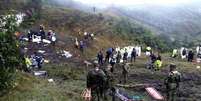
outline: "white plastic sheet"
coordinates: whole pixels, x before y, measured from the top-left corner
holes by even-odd
[[[136,52],[137,56],[141,56],[141,47],[139,46],[127,46],[122,48],[118,47],[115,49],[118,53],[119,50],[121,54],[122,55],[122,57],[125,52],[125,49],[128,53],[128,58],[132,57],[131,56],[131,52],[132,53],[134,47],[136,50]],[[120,60],[120,62],[123,62],[123,60]]]
[[[38,50],[39,53],[44,54],[46,52],[43,50]]]
[[[52,42],[46,39],[41,40],[44,42],[42,43],[50,44]]]
[[[34,71],[34,75],[37,76],[45,76],[47,73],[47,71]]]
[[[72,56],[72,54],[68,51],[63,50],[63,52],[62,56],[65,56],[67,58],[71,58]]]

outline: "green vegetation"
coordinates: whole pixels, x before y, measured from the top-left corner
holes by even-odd
[[[19,50],[17,46],[18,46],[14,34],[17,28],[16,20],[15,16],[11,15],[7,17],[4,17],[0,18],[1,23],[0,36],[0,71],[0,95],[3,92],[8,91],[6,90],[15,86],[15,73],[17,68],[19,69],[21,69],[17,67],[22,67],[23,63],[22,59],[19,54]],[[4,22],[5,24],[5,25],[3,24]]]

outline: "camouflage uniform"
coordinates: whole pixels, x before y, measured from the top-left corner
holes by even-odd
[[[124,81],[122,82],[124,83],[128,82],[127,81],[129,69],[129,65],[127,63],[123,63],[122,70],[122,79],[121,77],[122,80],[120,82]]]
[[[172,68],[169,73],[167,79],[166,77],[165,82],[167,93],[167,101],[176,101],[177,91],[178,93],[179,88],[179,84],[181,76],[181,75],[178,71],[174,70],[176,67],[175,65],[170,65],[170,68]]]
[[[104,74],[103,70],[99,69],[95,69],[91,71],[90,71],[87,76],[87,88],[91,88],[92,100],[93,101],[101,101],[101,100],[103,97],[104,85],[107,79],[105,73]]]

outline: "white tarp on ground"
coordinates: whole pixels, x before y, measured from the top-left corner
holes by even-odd
[[[24,41],[28,41],[28,38],[24,38],[26,37],[22,38]]]
[[[71,58],[72,56],[72,54],[68,51],[63,50],[62,53],[63,51],[62,56],[65,56],[67,58]]]
[[[43,50],[38,50],[38,53],[44,54],[46,52]]]
[[[41,37],[39,36],[34,36],[36,37],[32,39],[32,42],[36,43],[40,43],[41,41]]]
[[[46,76],[47,75],[47,71],[35,71],[33,72],[35,76]]]
[[[122,55],[122,57],[125,52],[125,49],[128,53],[128,57],[131,57],[131,53],[132,53],[134,47],[136,50],[136,52],[137,56],[141,56],[141,47],[137,46],[126,46],[128,47],[119,48],[121,47],[116,48],[117,53],[119,51],[120,51]]]
[[[201,47],[197,46],[196,51],[197,55],[201,49]]]

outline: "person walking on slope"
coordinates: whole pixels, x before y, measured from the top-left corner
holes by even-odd
[[[176,96],[177,98],[177,93],[179,89],[179,84],[181,80],[180,81],[181,77],[181,74],[177,71],[176,70],[176,65],[174,64],[170,64],[170,70],[168,75],[165,79],[166,90],[167,94],[167,101],[177,101]]]
[[[136,49],[134,47],[131,53],[131,61],[132,63],[134,59],[134,63],[135,62],[137,54],[136,53]]]

